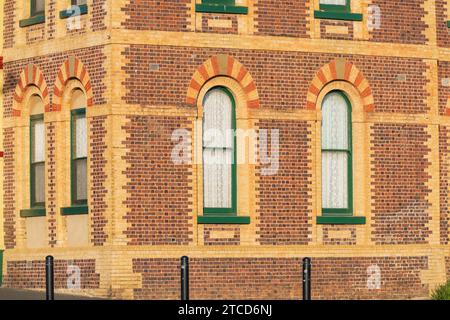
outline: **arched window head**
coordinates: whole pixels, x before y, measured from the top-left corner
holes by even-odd
[[[43,114],[45,109],[44,107],[44,103],[42,99],[39,95],[32,95],[29,99],[29,105],[30,115],[38,115]]]
[[[72,89],[70,105],[71,103],[71,109],[74,109],[85,108],[87,104],[87,101],[85,93],[81,90],[81,89],[77,88],[73,90]]]
[[[235,132],[236,126],[235,103],[232,95],[225,87],[215,87],[206,94],[203,101],[203,192],[203,200],[204,214],[209,215],[232,214],[236,214],[236,166],[235,162],[236,156],[236,141]]]
[[[325,96],[322,105],[322,131],[321,136],[322,142],[322,203],[323,213],[331,215],[351,215],[353,210],[352,197],[352,133],[351,110],[350,102],[344,93],[340,91],[332,91]]]

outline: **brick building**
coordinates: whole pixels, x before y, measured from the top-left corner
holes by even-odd
[[[450,45],[450,0],[165,0],[35,0],[25,1],[3,0],[3,54],[2,163],[3,286],[44,289],[44,257],[51,253],[56,259],[56,290],[123,299],[179,299],[179,258],[184,255],[190,256],[190,294],[193,299],[299,299],[301,295],[301,259],[307,256],[313,258],[313,299],[425,298],[434,287],[450,277],[449,215],[450,197]]]

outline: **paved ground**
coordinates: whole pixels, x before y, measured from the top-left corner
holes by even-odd
[[[45,300],[45,292],[42,292],[26,290],[18,289],[0,288],[0,300]],[[99,300],[99,299],[81,296],[76,296],[64,294],[59,294],[55,293],[55,300]]]

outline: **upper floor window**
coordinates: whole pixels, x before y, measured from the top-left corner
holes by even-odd
[[[314,11],[314,17],[320,19],[346,20],[351,21],[362,21],[362,14],[358,13],[351,13],[351,0],[319,0],[319,10]]]
[[[203,106],[204,113],[203,119],[203,189],[204,215],[236,215],[237,198],[236,189],[236,142],[235,131],[236,125],[235,104],[233,96],[226,88],[221,87],[217,87],[210,90],[205,96]]]
[[[45,13],[45,0],[31,0],[30,12],[30,16],[32,17],[37,15],[41,15]]]
[[[71,4],[74,5],[85,5],[87,4],[87,0],[71,0]]]
[[[350,0],[320,0],[320,9],[323,10],[327,10],[331,11],[340,12],[345,11],[350,12]]]
[[[196,4],[196,12],[219,13],[245,14],[249,13],[248,12],[248,8],[245,6],[240,6],[236,5],[235,0],[202,0],[202,4]]]
[[[353,215],[352,176],[352,132],[351,109],[350,102],[344,93],[340,91],[333,91],[325,96],[322,106],[322,135],[321,133],[322,145],[322,210],[324,215],[343,216]]]

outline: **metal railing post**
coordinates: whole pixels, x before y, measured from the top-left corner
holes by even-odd
[[[311,300],[311,259],[309,258],[304,258],[303,261],[303,300]]]
[[[46,259],[46,300],[54,300],[54,260],[53,256],[47,256]]]
[[[186,255],[181,258],[181,300],[189,300],[189,259]]]

